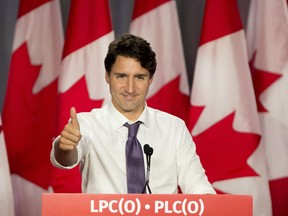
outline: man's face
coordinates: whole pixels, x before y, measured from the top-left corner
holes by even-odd
[[[149,89],[150,84],[152,83],[153,79],[150,80],[149,71],[142,67],[141,67],[140,63],[131,58],[120,56],[118,56],[111,70],[110,77],[107,72],[105,78],[110,87],[110,91],[112,98],[112,102],[116,109],[120,112],[127,118],[133,121],[137,119],[143,111],[145,104],[145,99]]]

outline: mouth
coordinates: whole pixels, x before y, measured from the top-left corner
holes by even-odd
[[[137,95],[135,94],[122,94],[123,98],[128,101],[131,101],[135,99]]]
[[[123,97],[127,100],[134,100],[135,98],[135,96],[131,95],[126,95]]]

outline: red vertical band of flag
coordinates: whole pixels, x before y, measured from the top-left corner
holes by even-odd
[[[207,0],[205,7],[205,19],[203,19],[203,24],[204,28],[202,30],[202,34],[200,40],[200,45],[219,38],[229,34],[233,33],[242,29],[242,24],[237,4],[233,1],[229,0],[216,0],[218,1],[211,0]],[[227,20],[227,16],[230,18]]]
[[[137,1],[134,8],[132,19],[133,20],[142,15],[150,11],[167,2],[172,1],[170,0],[161,0],[153,1],[155,0],[142,1]]]
[[[41,6],[46,3],[52,0],[36,0],[38,1],[32,0],[27,0],[23,1],[23,0],[19,2],[19,6],[18,19],[26,14],[40,6]]]
[[[63,58],[81,48],[105,35],[111,32],[112,26],[110,16],[107,20],[107,14],[110,14],[109,10],[109,6],[106,0],[94,1],[96,0],[86,0],[85,2],[76,0],[72,2],[70,10],[70,15],[68,21],[63,54]]]

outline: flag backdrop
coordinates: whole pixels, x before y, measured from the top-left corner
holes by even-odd
[[[248,64],[244,34],[238,11],[236,0],[207,0],[191,98],[190,117],[187,122],[197,145],[197,149],[210,181],[219,193],[254,194],[255,215],[271,215],[271,205],[265,163],[267,159],[273,210],[273,216],[288,215],[288,166],[287,109],[288,33],[287,0],[251,0],[248,28],[248,41],[249,57],[254,82],[255,100]],[[15,215],[8,200],[12,198],[5,160],[4,131],[12,178],[16,215],[41,215],[41,194],[50,190],[52,169],[49,158],[53,136],[59,133],[68,120],[70,107],[75,106],[78,111],[89,111],[95,107],[100,107],[107,102],[110,96],[104,77],[105,73],[103,60],[109,43],[113,40],[114,35],[111,24],[108,0],[94,1],[72,0],[63,54],[63,33],[58,0],[19,0],[19,11],[16,25],[7,90],[2,117],[4,126],[0,130],[0,175],[1,181],[0,210],[5,203],[7,215]],[[129,31],[147,39],[156,52],[158,64],[155,80],[148,95],[148,104],[186,119],[189,108],[189,91],[175,1],[163,0],[135,0],[131,26]],[[56,170],[52,184],[56,192],[80,192],[80,175],[78,169],[71,172]],[[57,98],[57,79],[59,70],[61,73],[58,89],[61,95]],[[2,188],[8,189],[8,194],[2,203]],[[261,125],[261,132],[257,116],[257,107]],[[62,69],[59,67],[62,53]],[[2,182],[7,179],[7,188]],[[267,153],[265,158],[263,146]]]
[[[14,216],[13,194],[11,182],[10,172],[9,165],[4,138],[4,134],[2,128],[2,121],[0,116],[0,177],[1,181],[0,188],[0,207],[1,211],[0,215],[10,216]]]
[[[288,26],[288,19],[287,2],[284,0],[251,0],[249,19],[247,29],[247,33],[249,54],[257,103],[263,138],[263,142],[266,150],[266,156],[268,163],[268,171],[269,177],[273,211],[273,216],[281,216],[288,215],[288,119]]]
[[[271,204],[267,176],[264,151],[261,142],[261,134],[251,76],[249,68],[245,37],[238,10],[237,0],[207,0],[205,10],[200,43],[198,51],[191,98],[190,122],[188,124],[197,147],[197,151],[200,156],[203,165],[206,170],[209,179],[218,193],[245,194],[249,194],[253,195],[255,216],[264,215],[271,215]]]
[[[57,114],[57,77],[60,70],[61,55],[63,44],[63,32],[61,20],[59,2],[54,0],[53,1],[43,0],[36,1],[26,0],[19,1],[19,9],[14,38],[7,88],[2,117],[8,156],[12,177],[16,215],[41,215],[41,199],[43,191],[47,191],[51,181],[52,166],[50,162],[49,153],[51,149],[51,142],[55,133]]]
[[[71,106],[75,107],[77,112],[90,111],[94,108],[100,107],[110,99],[110,95],[108,86],[105,80],[105,72],[104,61],[108,48],[109,43],[114,39],[114,33],[112,29],[108,0],[101,0],[97,1],[93,0],[72,0],[71,4],[66,33],[62,64],[62,70],[59,79],[59,91],[58,130],[57,134],[59,134],[69,119],[69,115]],[[79,169],[65,170],[56,169],[53,181],[53,187],[56,192],[81,192],[81,179]]]
[[[156,53],[157,67],[154,80],[149,90],[147,103],[152,107],[157,108],[175,115],[187,121],[189,106],[189,86],[184,56],[181,36],[178,19],[176,4],[174,0],[149,0],[143,1],[139,0],[135,0],[134,5],[134,9],[132,17],[132,21],[130,27],[130,33],[143,37],[151,44],[152,48]]]

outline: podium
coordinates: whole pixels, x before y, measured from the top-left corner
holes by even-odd
[[[58,193],[43,193],[42,198],[42,216],[77,216],[86,215],[84,216],[99,215],[105,216],[126,215],[151,216],[156,215],[189,215],[212,216],[253,216],[253,201],[252,196],[248,195],[199,195],[177,194],[104,194]]]

